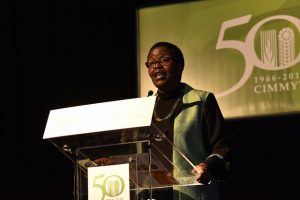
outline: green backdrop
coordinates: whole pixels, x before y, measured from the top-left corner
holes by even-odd
[[[212,91],[216,96],[225,118],[236,118],[248,116],[270,115],[296,112],[300,111],[300,14],[300,0],[294,0],[209,0],[207,1],[197,1],[142,8],[138,9],[138,36],[139,90],[140,96],[146,96],[149,89],[155,90],[148,75],[144,64],[149,49],[155,42],[166,41],[174,43],[183,51],[186,63],[183,75],[183,81],[198,89]]]

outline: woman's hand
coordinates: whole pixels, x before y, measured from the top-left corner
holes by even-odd
[[[210,171],[207,165],[208,164],[202,163],[201,163],[196,166],[195,167],[192,171],[192,172],[196,177],[195,176],[196,181],[198,181],[200,183],[205,184],[209,184],[211,180],[212,176]]]
[[[95,160],[92,161],[95,163],[99,166],[104,166],[113,164],[113,163],[112,159],[108,158],[104,158],[106,157],[103,158],[99,158]]]

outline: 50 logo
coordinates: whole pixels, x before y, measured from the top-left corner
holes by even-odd
[[[278,15],[266,18],[255,24],[248,33],[244,42],[236,40],[224,40],[225,31],[231,28],[248,23],[251,19],[251,15],[247,15],[241,17],[226,21],[222,24],[217,43],[216,49],[236,49],[243,55],[245,62],[245,67],[241,79],[234,85],[230,88],[215,95],[218,97],[222,97],[234,92],[244,85],[250,77],[255,66],[264,70],[274,71],[286,69],[293,66],[298,63],[299,63],[300,59],[299,47],[296,46],[297,42],[300,44],[299,40],[300,26],[300,19],[292,16],[284,15]],[[277,77],[277,81],[283,77]],[[254,47],[257,43],[259,48]]]
[[[101,200],[105,200],[104,199],[106,196],[111,197],[115,197],[119,195],[124,191],[125,183],[122,177],[117,175],[113,175],[106,177],[102,183],[103,184],[98,183],[100,179],[101,179],[105,176],[104,175],[101,175],[94,177],[92,187],[95,188],[100,189],[99,193],[101,198]]]

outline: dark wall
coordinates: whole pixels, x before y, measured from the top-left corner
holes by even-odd
[[[3,169],[1,174],[5,179],[4,190],[11,199],[66,200],[73,199],[73,163],[63,155],[49,142],[42,139],[43,133],[50,109],[136,97],[137,85],[136,56],[135,8],[141,5],[140,1],[121,1],[113,0],[107,1],[59,0],[43,1],[33,0],[17,0],[3,6],[2,29],[5,36],[3,45],[4,49],[1,84],[4,88],[3,95],[4,122],[1,128],[2,138]],[[296,195],[297,187],[290,182],[297,181],[299,165],[295,163],[299,157],[297,151],[300,114],[230,120],[229,122],[236,135],[235,159],[232,165],[233,170],[232,179],[226,184],[222,184],[224,199],[243,200],[264,199],[290,199]],[[143,1],[147,4],[152,1]]]
[[[137,91],[135,29],[135,14],[133,4],[115,1],[85,1],[77,0],[67,1],[21,0],[6,5],[8,9],[5,25],[5,37],[7,57],[2,77],[6,90],[4,97],[6,103],[3,107],[9,118],[2,133],[5,138],[4,148],[10,154],[6,157],[12,162],[4,165],[8,170],[11,166],[15,166],[16,174],[9,173],[3,174],[9,182],[6,192],[11,196],[26,197],[25,199],[73,199],[73,164],[65,157],[48,141],[42,139],[43,134],[50,109],[136,97]],[[14,179],[9,175],[15,175]]]
[[[299,139],[298,141],[300,114],[291,114],[289,115],[283,115],[233,120],[229,122],[235,133],[236,139],[236,145],[234,155],[234,161],[232,165],[233,172],[232,179],[224,186],[226,199],[243,200],[254,200],[252,199],[263,200],[296,199],[298,184],[293,184],[299,176],[298,151]]]

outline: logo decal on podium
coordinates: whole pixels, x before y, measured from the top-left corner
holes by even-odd
[[[129,189],[129,164],[121,164],[119,165],[112,165],[106,166],[92,167],[88,168],[88,200],[130,200]]]

